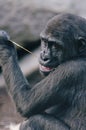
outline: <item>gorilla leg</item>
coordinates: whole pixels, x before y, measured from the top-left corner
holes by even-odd
[[[63,122],[59,120],[58,120],[55,118],[49,115],[45,114],[41,115],[36,115],[29,118],[30,119],[26,121],[21,124],[20,129],[21,130],[69,130],[70,129],[68,125],[67,125]]]

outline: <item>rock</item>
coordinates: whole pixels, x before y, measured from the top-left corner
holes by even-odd
[[[35,8],[35,2],[34,4],[33,0],[29,1],[26,1],[26,2],[22,0],[18,1],[16,0],[12,1],[14,0],[7,0],[5,1],[1,0],[0,3],[0,25],[1,29],[3,29],[9,33],[12,39],[18,42],[25,41],[26,39],[26,41],[30,40],[28,41],[33,41],[39,38],[39,35],[41,31],[44,27],[45,23],[47,22],[49,18],[50,18],[55,14],[51,11],[45,10],[37,8],[37,5]]]
[[[9,0],[3,1],[5,0],[0,0],[0,25],[1,29],[3,29],[7,31],[11,36],[12,40],[14,40],[18,42],[29,41],[33,41],[37,39],[39,39],[39,35],[41,31],[44,27],[47,21],[53,16],[59,12],[66,11],[64,12],[69,12],[78,13],[82,15],[83,12],[83,16],[86,15],[85,12],[86,12],[85,5],[86,0],[83,0],[83,2],[79,0],[64,0],[59,1],[55,0],[30,0],[26,1],[22,0]],[[79,4],[77,4],[78,2],[79,1]],[[83,8],[84,6],[84,10]]]
[[[73,0],[70,7],[70,11],[75,14],[79,15],[85,18],[86,18],[86,0],[80,1],[82,0]]]

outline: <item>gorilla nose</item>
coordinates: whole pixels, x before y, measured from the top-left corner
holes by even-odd
[[[47,54],[42,51],[40,54],[40,61],[44,63],[42,64],[46,64],[50,62],[51,58],[49,53],[47,53]]]
[[[45,55],[41,57],[44,62],[46,63],[50,62],[50,57],[46,55]]]
[[[49,61],[49,58],[48,57],[44,57],[43,60],[45,61]]]

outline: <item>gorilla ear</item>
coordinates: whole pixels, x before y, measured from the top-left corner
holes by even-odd
[[[86,50],[86,39],[82,37],[79,37],[78,40],[78,46],[79,52],[84,52],[82,51]]]

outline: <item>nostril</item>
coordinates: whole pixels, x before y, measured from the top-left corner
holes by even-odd
[[[45,60],[45,62],[50,60],[50,56],[44,53],[40,53],[40,57],[44,62]]]
[[[42,60],[47,61],[50,59],[46,57]]]

